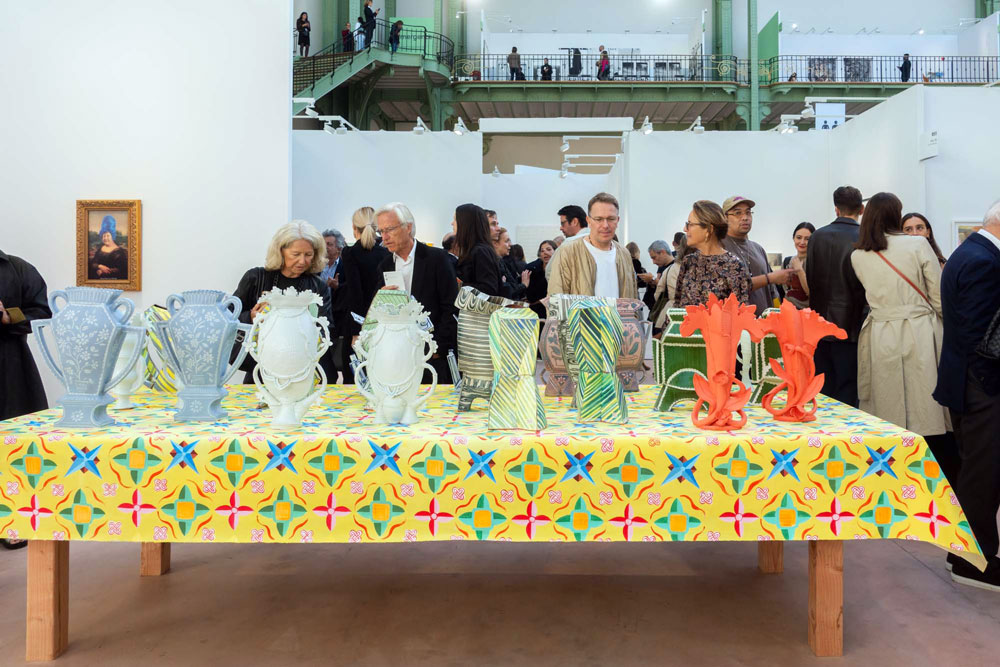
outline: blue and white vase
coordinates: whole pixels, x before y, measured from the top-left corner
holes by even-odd
[[[240,299],[217,290],[192,290],[168,296],[166,303],[170,318],[155,322],[154,326],[162,343],[167,363],[183,384],[178,392],[179,409],[175,416],[177,421],[215,421],[227,417],[220,403],[228,394],[224,385],[239,367],[247,353],[247,348],[241,345],[234,363],[229,362],[237,331],[243,331],[245,336],[249,333],[250,325],[240,323],[238,317],[242,307]]]
[[[108,390],[120,382],[133,368],[142,350],[142,345],[136,345],[132,356],[118,374],[114,372],[125,335],[142,336],[142,328],[127,325],[135,308],[131,299],[121,297],[122,291],[90,287],[69,287],[50,293],[48,301],[53,316],[49,319],[32,321],[32,327],[46,362],[66,389],[66,393],[57,401],[63,407],[63,415],[56,425],[61,427],[78,428],[99,427],[115,424],[105,410],[113,399]],[[58,351],[59,365],[55,360],[43,334],[44,328],[50,328]],[[61,307],[57,304],[60,299],[66,303]]]

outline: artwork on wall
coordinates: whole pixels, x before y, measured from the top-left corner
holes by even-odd
[[[77,200],[77,285],[120,289],[126,291],[139,291],[141,287],[141,200]]]
[[[953,249],[956,248],[964,242],[968,236],[978,231],[982,226],[982,220],[954,220],[952,226],[952,239]]]

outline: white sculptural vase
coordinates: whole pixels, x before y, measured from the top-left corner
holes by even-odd
[[[139,331],[125,335],[114,371],[115,375],[125,372],[123,379],[108,392],[116,399],[114,407],[118,409],[129,409],[134,407],[130,397],[146,385],[146,374],[147,356],[145,351],[146,347],[146,330],[145,321],[140,314],[134,314],[131,320],[131,325]],[[130,369],[126,365],[134,357],[136,345],[140,347],[139,355]]]
[[[330,346],[327,318],[315,316],[309,307],[322,305],[322,297],[310,291],[301,292],[291,287],[284,290],[274,289],[261,295],[260,302],[268,303],[268,308],[256,317],[251,330],[244,343],[257,364],[253,374],[255,383],[273,413],[272,426],[278,427],[299,425],[308,408],[320,398],[327,383],[325,374],[318,361]]]
[[[425,404],[437,385],[437,373],[427,362],[438,348],[431,333],[420,326],[427,316],[419,302],[414,300],[402,305],[380,304],[370,309],[369,314],[376,326],[361,333],[360,347],[367,351],[365,358],[357,368],[367,375],[367,387],[358,384],[359,390],[375,409],[374,423],[409,425],[417,421],[417,411]],[[419,394],[424,368],[431,370],[432,383],[425,393]]]

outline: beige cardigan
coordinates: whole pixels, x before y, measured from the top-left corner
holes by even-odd
[[[929,298],[930,304],[925,300],[874,252],[856,250],[852,252],[851,262],[857,276],[865,288],[870,313],[863,324],[858,341],[858,390],[861,410],[921,435],[940,435],[951,428],[948,411],[933,399],[932,393],[936,385],[942,338],[940,283],[941,267],[926,238],[894,234],[887,237],[889,247],[881,253]]]
[[[552,269],[548,284],[548,295],[559,294],[594,295],[597,265],[590,252],[584,245],[589,236],[563,244],[550,260]],[[637,281],[631,256],[623,247],[615,242],[611,242],[616,251],[615,261],[618,277],[618,298],[638,298]]]

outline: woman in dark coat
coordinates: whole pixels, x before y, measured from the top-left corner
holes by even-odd
[[[350,311],[364,318],[367,313],[381,280],[379,265],[391,255],[382,245],[376,234],[374,208],[365,206],[354,212],[352,219],[352,229],[356,242],[342,251],[341,260],[344,267],[345,282],[353,286],[349,293],[351,296]],[[346,322],[352,345],[361,331],[361,325],[349,316]]]
[[[457,276],[463,286],[468,286],[490,296],[504,296],[501,283],[500,261],[492,245],[489,223],[484,210],[480,207],[470,203],[457,207],[452,223],[455,239],[452,250],[458,257]]]
[[[310,38],[311,26],[307,12],[302,12],[296,22],[296,29],[298,33],[298,43],[300,56],[304,57],[308,57],[310,45]]]
[[[32,332],[31,321],[52,317],[48,304],[46,284],[36,269],[29,263],[18,257],[8,255],[0,250],[0,370],[0,421],[47,409],[48,405],[40,376],[27,342],[27,335]]]
[[[275,288],[284,289],[293,287],[300,291],[313,291],[324,299],[316,315],[331,320],[331,296],[329,288],[319,274],[327,264],[324,238],[316,228],[304,221],[293,221],[281,227],[274,235],[268,247],[264,266],[252,268],[245,273],[233,295],[241,299],[243,309],[239,318],[241,322],[250,323],[267,303],[259,301],[262,294]],[[248,354],[240,369],[247,372],[244,384],[254,384],[252,370],[257,364]]]
[[[521,282],[526,287],[525,299],[539,316],[540,320],[545,320],[547,316],[545,307],[539,302],[547,296],[547,281],[545,275],[545,269],[557,247],[553,241],[545,240],[538,246],[538,259],[528,263],[521,277]]]

